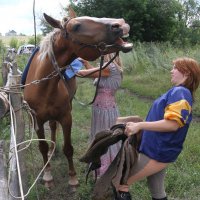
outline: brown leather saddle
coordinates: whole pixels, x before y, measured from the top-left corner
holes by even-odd
[[[105,196],[108,192],[108,188],[111,186],[115,187],[121,183],[125,183],[127,179],[137,157],[139,145],[140,145],[141,133],[135,134],[129,137],[127,137],[124,133],[125,128],[126,124],[117,124],[113,126],[108,130],[103,130],[96,134],[95,138],[84,155],[80,159],[80,161],[89,164],[88,170],[86,174],[86,184],[90,172],[93,171],[101,167],[101,159],[100,161],[101,156],[105,154],[108,150],[109,146],[110,146],[120,141],[122,141],[121,147],[115,158],[110,165],[105,173],[96,182],[93,194],[96,199],[97,195],[99,199],[105,199]],[[142,121],[142,118],[136,118],[135,121],[136,122]]]

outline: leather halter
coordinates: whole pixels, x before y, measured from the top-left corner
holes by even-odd
[[[108,48],[113,47],[117,47],[120,45],[114,44],[106,44],[105,42],[101,42],[97,44],[89,44],[83,43],[77,40],[73,40],[72,36],[71,38],[73,43],[77,44],[81,46],[79,50],[77,51],[81,51],[83,49],[88,47],[98,49],[96,50],[100,50],[99,51],[102,56],[103,54]]]
[[[69,65],[63,66],[65,67],[60,67],[57,62],[54,52],[53,47],[53,37],[51,37],[50,46],[50,50],[48,52],[49,57],[51,60],[53,66],[55,70],[58,74],[60,78],[63,82],[68,91],[69,91],[69,87],[66,81],[65,80],[65,79],[61,72],[66,69]]]
[[[108,44],[104,42],[102,42],[95,44],[89,44],[81,42],[78,40],[73,39],[73,37],[69,35],[69,34],[65,28],[64,27],[63,25],[62,29],[64,32],[64,37],[65,39],[69,39],[75,44],[77,44],[81,46],[79,50],[78,51],[82,50],[84,48],[88,47],[98,49],[101,55],[103,55],[103,54],[108,48],[113,47],[118,47],[121,45],[115,44]],[[69,18],[66,22],[65,20],[65,25],[68,24],[71,19],[72,19],[74,18]]]

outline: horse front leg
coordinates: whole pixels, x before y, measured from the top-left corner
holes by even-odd
[[[48,153],[48,157],[50,157],[52,154],[56,144],[56,134],[57,126],[57,122],[55,121],[50,120],[49,122],[49,126],[51,131],[51,141],[55,142],[53,143],[51,143],[50,146]],[[56,152],[56,149],[55,150]],[[55,155],[55,152],[54,153]]]
[[[47,142],[43,140],[45,139],[44,129],[43,125],[39,125],[38,128],[38,130],[36,131],[39,141],[39,149],[42,155],[44,163],[44,165],[46,165],[45,169],[44,170],[43,178],[45,185],[46,188],[49,188],[55,185],[53,183],[53,178],[51,174],[51,170],[50,163],[47,164],[48,160],[48,156],[49,146]]]
[[[68,182],[70,187],[71,185],[72,190],[76,190],[75,189],[79,184],[78,180],[76,176],[76,173],[73,161],[73,147],[71,141],[71,135],[72,117],[70,112],[67,117],[61,121],[61,125],[63,130],[64,143],[63,147],[63,151],[64,153],[67,158],[69,166],[69,182]]]

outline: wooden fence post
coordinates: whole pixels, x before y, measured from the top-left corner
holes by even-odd
[[[23,183],[22,187],[19,186],[18,179],[17,166],[15,154],[12,154],[12,158],[10,162],[10,189],[11,193],[15,196],[20,196],[22,192],[24,195],[27,191],[27,179],[25,167],[24,152],[22,151],[18,153],[19,162],[20,166],[20,171],[22,182]],[[16,134],[16,142],[17,144],[23,141],[24,141],[25,135],[25,127],[22,110],[22,102],[21,89],[16,87],[14,89],[11,87],[11,91],[12,90],[10,94],[11,104],[15,113],[16,119],[16,128],[15,126]],[[19,73],[17,69],[17,64],[18,63],[14,62],[12,68],[12,75],[7,79],[10,79],[10,86],[11,86],[15,86],[20,84],[21,75]],[[10,147],[13,151],[14,143],[14,138],[11,138]],[[10,194],[9,196],[9,200],[13,200],[16,198],[13,198]],[[21,146],[17,148],[21,150]],[[22,200],[25,198],[21,198]]]

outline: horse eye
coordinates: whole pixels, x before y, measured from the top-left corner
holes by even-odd
[[[81,24],[77,23],[79,24],[75,24],[72,29],[73,32],[78,32],[80,30]]]

